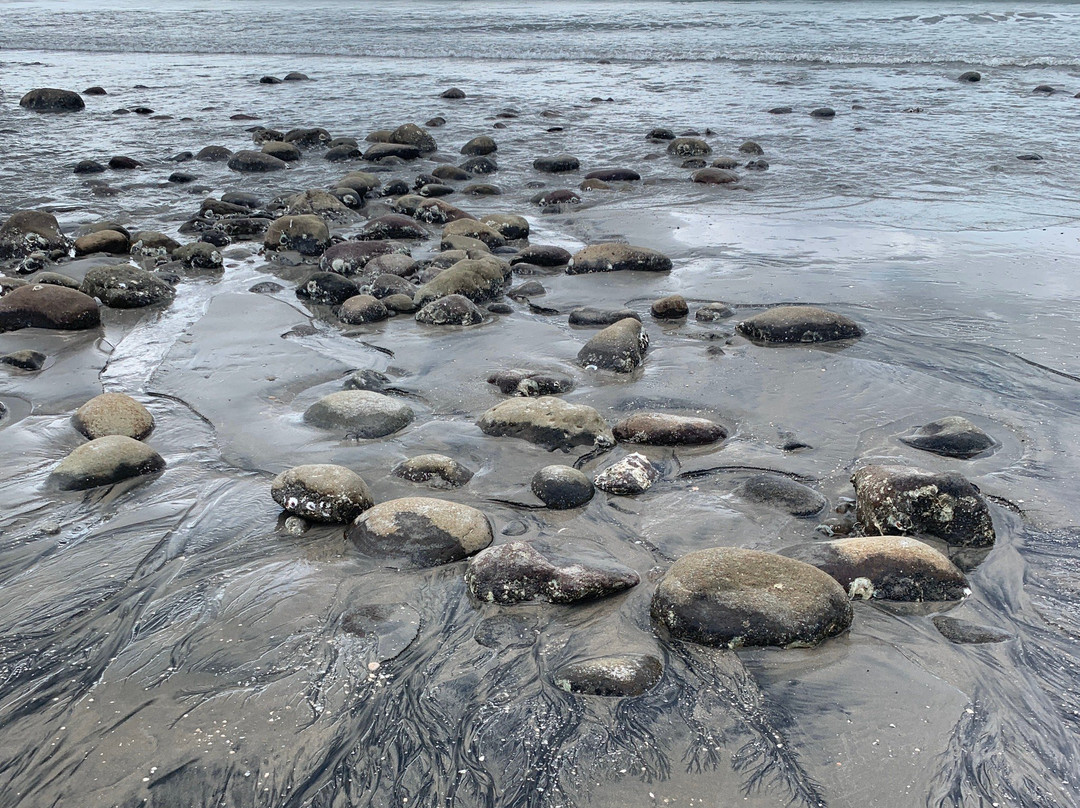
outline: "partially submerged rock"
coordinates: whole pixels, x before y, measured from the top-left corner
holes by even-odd
[[[660,470],[653,465],[645,456],[639,453],[633,453],[609,466],[597,474],[593,481],[596,487],[606,492],[618,495],[636,495],[649,489],[661,476]]]
[[[95,439],[78,447],[56,466],[50,477],[51,482],[62,490],[83,490],[105,485],[110,485],[124,480],[156,473],[165,468],[165,460],[149,446],[130,437],[119,435],[110,435]]]
[[[291,468],[277,475],[271,485],[271,496],[286,511],[312,521],[327,523],[349,523],[374,504],[370,490],[363,479],[353,471],[343,466],[330,464],[309,464]]]
[[[634,414],[618,422],[612,430],[617,441],[653,445],[703,445],[727,438],[727,429],[712,421],[704,418],[681,416],[664,413],[644,412]]]
[[[1014,638],[1015,635],[1003,630],[981,625],[970,621],[945,615],[935,615],[931,621],[943,637],[954,643],[961,644],[979,644],[1003,642]]]
[[[414,301],[418,306],[422,306],[436,299],[450,295],[463,295],[475,303],[482,303],[495,299],[502,294],[506,284],[506,274],[503,263],[494,258],[463,259],[418,288],[414,296]]]
[[[948,457],[963,459],[970,459],[996,446],[997,442],[983,430],[969,420],[960,416],[949,416],[926,424],[899,438],[902,442],[915,448]]]
[[[39,251],[46,253],[57,251],[68,252],[69,242],[60,231],[58,222],[52,214],[43,211],[23,210],[14,212],[0,227],[0,259],[19,259]]]
[[[137,440],[143,440],[154,429],[154,419],[150,412],[141,404],[126,394],[113,392],[100,394],[85,403],[73,414],[72,423],[76,430],[91,440],[110,435],[122,435]]]
[[[776,507],[798,517],[807,517],[815,515],[822,511],[828,502],[823,495],[812,488],[783,475],[764,473],[750,478],[742,486],[741,493],[748,500]]]
[[[577,446],[609,447],[614,445],[614,438],[606,422],[594,408],[583,405],[572,404],[550,395],[536,398],[512,398],[495,405],[479,419],[478,425],[485,434],[497,437],[517,437],[539,445],[550,450],[560,449],[567,451]]]
[[[640,320],[640,315],[629,309],[603,309],[592,307],[580,307],[571,311],[568,318],[569,324],[588,327],[607,326],[628,318]]]
[[[600,657],[565,665],[558,669],[552,677],[553,684],[566,692],[584,695],[611,697],[630,697],[642,695],[658,683],[663,675],[663,665],[656,656],[645,654],[627,654],[621,655]]]
[[[637,585],[641,579],[634,570],[609,560],[569,558],[559,551],[541,542],[512,541],[483,551],[471,560],[465,573],[465,581],[472,595],[481,601],[506,605],[535,600],[564,604],[607,597]]]
[[[632,318],[625,318],[605,328],[595,335],[578,353],[577,360],[583,366],[625,373],[631,372],[642,364],[649,344],[649,339],[639,320]]]
[[[570,466],[562,465],[549,465],[536,472],[531,482],[531,490],[549,509],[564,510],[579,507],[590,501],[595,493],[592,481],[582,472]]]
[[[304,421],[319,428],[345,430],[353,437],[364,439],[375,439],[387,436],[404,428],[411,422],[414,416],[412,409],[403,403],[382,394],[363,390],[346,390],[326,395],[310,406],[304,414]]]
[[[330,245],[330,234],[326,224],[320,217],[310,214],[280,217],[271,223],[264,236],[264,246],[269,250],[294,250],[304,255],[310,256],[321,255]]]
[[[452,294],[432,301],[419,310],[414,317],[416,321],[423,324],[445,326],[464,326],[480,324],[484,319],[484,314],[469,298],[459,294]],[[415,298],[411,303],[415,307]]]
[[[487,382],[496,386],[503,394],[530,397],[563,394],[574,390],[574,381],[568,376],[554,372],[517,369],[509,369],[495,372],[488,376]]]
[[[602,243],[588,246],[570,258],[566,272],[570,275],[616,271],[634,271],[667,272],[672,269],[672,262],[668,257],[656,250],[619,243]]]
[[[674,563],[660,581],[652,599],[651,612],[653,620],[668,630],[672,637],[705,645],[735,648],[747,646],[809,646],[845,631],[852,622],[852,609],[845,592],[833,578],[812,565],[774,554],[735,548],[711,548],[690,553]]]
[[[469,482],[473,476],[473,472],[457,461],[445,455],[439,454],[425,454],[413,457],[403,461],[393,468],[391,472],[394,476],[416,483],[422,483],[434,488],[460,488]]]
[[[863,335],[863,329],[848,317],[813,306],[779,306],[753,316],[735,326],[739,332],[751,340],[764,343],[799,343],[832,341],[857,338]]]
[[[28,91],[20,100],[20,106],[31,111],[49,113],[80,111],[85,108],[85,103],[78,92],[53,88],[39,88]]]
[[[493,539],[493,531],[489,520],[482,512],[470,506],[444,500],[416,497],[408,497],[388,501],[374,506],[358,517],[346,531],[346,538],[364,553],[375,557],[393,559],[406,566],[426,568],[460,560],[487,548]]]
[[[988,508],[977,487],[957,472],[935,473],[911,467],[868,465],[858,470],[851,479],[856,491],[856,513],[859,523],[867,533],[885,535],[914,533],[934,536],[952,544],[976,547],[993,546],[995,534]]]
[[[711,147],[704,141],[700,139],[692,137],[680,137],[671,140],[667,148],[667,153],[670,155],[683,158],[690,157],[699,157],[708,155],[712,153]]]

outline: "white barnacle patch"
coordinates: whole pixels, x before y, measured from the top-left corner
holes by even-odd
[[[870,579],[863,577],[855,578],[849,585],[848,590],[848,597],[853,600],[859,598],[866,600],[872,599],[875,594],[875,588]]]

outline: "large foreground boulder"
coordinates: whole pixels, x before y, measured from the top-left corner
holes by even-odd
[[[668,257],[656,250],[619,243],[604,243],[588,246],[571,257],[565,272],[570,275],[629,270],[637,271],[666,272],[672,270],[672,262]]]
[[[387,436],[402,429],[413,420],[413,412],[410,407],[386,395],[364,390],[345,390],[322,397],[304,412],[304,421],[319,428],[345,430],[353,437],[363,439],[375,439]]]
[[[861,337],[864,333],[861,327],[845,316],[813,306],[779,306],[751,317],[736,326],[737,331],[753,341],[763,343],[801,343],[834,341]]]
[[[124,309],[139,308],[160,304],[170,304],[175,296],[175,289],[159,276],[134,266],[125,264],[121,265],[96,267],[87,272],[80,290],[89,296],[98,298],[106,307]]]
[[[165,466],[164,459],[148,445],[127,436],[111,435],[93,440],[78,447],[56,466],[50,477],[51,482],[62,490],[82,490],[116,483],[124,480],[160,472]]]
[[[294,467],[279,474],[272,482],[271,493],[274,500],[286,511],[312,521],[327,523],[346,523],[351,522],[374,504],[370,490],[363,479],[353,471],[343,466],[330,464],[311,464]]]
[[[845,591],[832,577],[809,564],[774,554],[735,548],[711,548],[690,553],[674,563],[660,580],[652,600],[651,613],[653,620],[667,629],[673,638],[687,640],[705,645],[735,648],[747,646],[809,646],[847,630],[852,620],[852,610]]]
[[[645,353],[649,344],[649,338],[640,321],[633,318],[625,318],[601,330],[578,352],[577,360],[582,366],[614,371],[620,373],[630,373],[643,363]]]
[[[589,406],[572,404],[551,395],[533,398],[512,398],[495,405],[479,419],[478,425],[485,434],[497,437],[517,437],[539,445],[550,450],[560,449],[567,451],[577,446],[609,447],[614,445],[614,438],[607,423],[595,409]]]
[[[417,497],[407,497],[378,504],[359,516],[346,532],[346,538],[367,555],[394,560],[403,566],[432,567],[466,558],[488,547],[493,539],[493,531],[489,520],[482,512],[470,506],[445,500]]]
[[[0,259],[23,258],[36,251],[50,252],[58,250],[66,252],[69,247],[69,242],[60,231],[58,222],[52,214],[43,211],[24,210],[13,213],[0,227]]]
[[[0,332],[29,328],[42,328],[68,330],[79,330],[97,327],[100,323],[100,315],[97,302],[91,297],[79,291],[55,284],[29,284],[12,289],[0,299]]]

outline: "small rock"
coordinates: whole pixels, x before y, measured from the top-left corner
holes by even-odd
[[[984,431],[969,420],[960,416],[948,416],[917,428],[910,433],[899,438],[902,442],[915,448],[948,457],[963,459],[969,459],[983,453],[997,445],[996,441]]]
[[[969,82],[974,83],[980,81],[982,77],[980,73],[976,71],[966,71],[958,76],[957,80],[963,82]]]
[[[651,314],[658,319],[678,319],[686,317],[689,312],[689,307],[685,298],[681,295],[675,294],[654,301],[651,307]]]
[[[607,448],[614,445],[614,438],[608,425],[596,410],[589,406],[572,404],[551,396],[511,398],[489,409],[478,421],[478,425],[485,434],[496,437],[516,437],[539,445],[550,450],[560,449],[567,451],[577,446],[595,446]]]
[[[479,136],[472,139],[461,147],[460,153],[469,156],[485,156],[496,152],[498,147],[494,139],[488,136]]]
[[[292,71],[285,75],[283,79],[285,81],[300,81],[309,80],[309,77],[305,74],[301,72],[297,71]]]
[[[142,167],[143,164],[139,161],[126,156],[114,156],[109,160],[108,167],[115,170],[133,170]]]
[[[621,373],[630,373],[642,364],[649,344],[649,339],[639,320],[632,318],[626,318],[606,327],[589,340],[578,353],[577,360],[584,367],[594,366],[599,369],[610,370]]]
[[[141,404],[129,396],[121,393],[104,393],[84,403],[74,414],[72,422],[76,430],[91,440],[110,435],[121,435],[137,440],[141,440],[148,436],[154,427],[154,419],[148,410]]]
[[[339,318],[342,322],[350,324],[362,324],[382,321],[389,317],[389,312],[384,304],[374,296],[368,295],[355,295],[346,300],[341,306],[339,313]]]
[[[598,473],[594,479],[595,486],[604,491],[618,495],[636,495],[649,489],[661,476],[660,472],[644,455],[633,453]]]
[[[693,137],[680,137],[672,140],[667,147],[667,153],[673,156],[685,158],[690,157],[698,157],[710,155],[713,149],[704,141]]]
[[[609,169],[600,169],[589,172],[585,176],[585,180],[596,180],[602,182],[628,182],[639,181],[641,178],[640,174],[634,170],[622,168],[611,168]]]
[[[979,644],[1003,642],[1014,638],[1013,634],[1002,630],[980,625],[969,621],[944,615],[936,615],[932,619],[934,625],[945,638],[954,643],[961,644]]]
[[[727,431],[719,424],[704,418],[679,416],[670,414],[649,412],[634,414],[618,422],[612,430],[617,441],[632,443],[669,446],[682,445],[705,445],[727,438]]]
[[[160,455],[144,443],[129,437],[120,435],[110,435],[95,439],[78,447],[56,466],[50,477],[51,482],[62,490],[84,490],[105,485],[109,485],[128,479],[156,473],[165,468],[165,462]]]
[[[344,241],[330,246],[323,253],[320,259],[320,269],[327,272],[332,272],[345,276],[354,276],[366,269],[370,262],[380,256],[398,254],[407,255],[407,249],[404,245],[389,241]],[[384,266],[376,265],[380,272],[388,271]]]
[[[330,235],[326,223],[318,216],[308,214],[306,215],[284,216],[273,221],[266,231],[264,238],[264,247],[269,250],[294,250],[303,255],[311,256],[320,255],[330,246]]]
[[[507,241],[526,239],[530,236],[530,226],[528,220],[521,216],[509,214],[490,214],[480,219],[483,224],[496,230]]]
[[[350,436],[360,439],[375,439],[385,437],[406,427],[413,419],[414,415],[411,408],[387,396],[375,392],[356,390],[347,390],[326,395],[310,406],[304,413],[304,422],[323,429],[346,430]]]
[[[495,228],[479,221],[463,219],[445,224],[442,233],[443,238],[453,235],[467,237],[480,240],[489,250],[506,245],[506,238]]]
[[[651,130],[647,133],[646,138],[652,140],[674,140],[676,136],[674,132],[671,129],[660,127]]]
[[[211,145],[203,148],[195,154],[194,160],[206,162],[224,162],[229,160],[233,154],[231,150],[225,147],[216,145]]]
[[[328,464],[311,464],[294,467],[279,474],[271,483],[271,496],[286,511],[308,520],[323,523],[346,523],[351,522],[375,503],[366,482],[357,474],[344,466]]]
[[[240,172],[258,172],[262,173],[288,169],[287,162],[271,155],[249,150],[241,150],[232,155],[228,161],[228,168]]]
[[[571,509],[582,506],[591,500],[594,494],[594,485],[584,473],[570,466],[562,465],[549,465],[536,472],[531,482],[531,490],[548,508],[559,510]]]
[[[717,185],[736,183],[739,179],[738,175],[732,171],[721,168],[701,168],[691,176],[691,181],[702,184]]]
[[[600,657],[562,666],[551,678],[555,686],[570,693],[608,697],[632,697],[644,694],[659,682],[663,673],[663,666],[659,659],[651,655],[639,654]]]
[[[223,257],[217,246],[209,241],[199,240],[182,246],[173,251],[173,260],[179,260],[186,268],[218,271],[223,268]],[[225,244],[229,241],[227,236],[220,234],[225,240]],[[209,232],[203,236],[209,236]]]
[[[265,85],[274,85],[281,84],[282,80],[276,77],[267,75],[260,78],[259,83]]]
[[[512,369],[499,371],[488,376],[487,383],[496,385],[502,393],[509,395],[524,396],[537,396],[556,395],[572,391],[575,385],[571,378],[562,374],[540,371]]]
[[[722,302],[712,302],[704,305],[697,310],[695,317],[699,322],[712,322],[728,318],[734,315],[735,311]]]
[[[751,160],[745,164],[745,168],[749,170],[763,171],[769,169],[769,163],[764,159],[758,158],[760,159]]]
[[[825,497],[817,491],[801,483],[779,474],[760,474],[746,481],[742,488],[742,495],[749,500],[781,509],[797,517],[808,517],[818,514],[827,504]]]
[[[102,173],[106,171],[106,167],[94,160],[89,159],[85,159],[78,162],[73,169],[73,173],[78,174],[89,174]]]
[[[1032,92],[1046,95],[1050,95],[1055,93],[1056,91],[1054,87],[1046,84],[1042,84],[1035,87]]]
[[[460,164],[460,168],[472,174],[484,175],[498,172],[498,165],[494,160],[487,156],[474,156],[464,161]]]
[[[1042,156],[1036,153],[1025,153],[1017,155],[1017,159],[1023,161],[1039,162],[1043,160]]]
[[[484,314],[471,300],[461,294],[452,294],[435,300],[423,306],[415,315],[415,320],[420,323],[430,325],[438,325],[465,326],[478,324],[483,322]],[[413,305],[416,305],[414,297]]]
[[[473,476],[473,472],[457,461],[442,454],[426,454],[410,458],[400,463],[392,469],[391,473],[395,476],[416,483],[425,483],[432,488],[460,488],[469,482]]]
[[[346,531],[346,538],[365,554],[397,560],[405,566],[425,568],[453,562],[477,553],[490,545],[493,539],[492,525],[485,514],[470,506],[444,500],[416,497],[408,497],[380,503],[359,516]]]
[[[780,106],[772,108],[768,111],[771,114],[790,114],[793,112],[793,108],[789,106]]]
[[[493,258],[460,260],[417,289],[413,299],[420,307],[433,300],[450,295],[461,295],[476,303],[483,303],[501,296],[504,290],[509,267],[500,260]]]
[[[629,309],[600,309],[592,307],[582,307],[571,310],[568,320],[569,324],[574,325],[590,327],[611,325],[628,318],[640,320],[640,315]]]
[[[440,94],[441,98],[453,100],[463,99],[467,96],[463,91],[458,88],[449,88]]]
[[[580,170],[580,161],[576,157],[566,154],[537,158],[533,163],[533,168],[538,171],[548,173],[561,173]]]
[[[672,270],[672,263],[669,258],[656,250],[619,243],[604,243],[589,246],[575,254],[568,263],[567,274],[572,275],[599,272],[621,271],[625,270],[634,271],[665,272]]]
[[[835,117],[835,110],[827,107],[821,107],[813,110],[809,113],[811,117],[820,118],[831,118]]]
[[[739,323],[736,327],[737,331],[755,342],[768,343],[799,343],[833,341],[861,337],[864,333],[861,327],[847,317],[812,306],[780,306],[768,310]]]
[[[42,368],[47,358],[45,354],[32,350],[22,350],[0,356],[0,364],[4,364],[28,371],[36,371]]]
[[[763,155],[765,150],[756,142],[751,140],[748,140],[739,146],[739,151],[744,154]]]

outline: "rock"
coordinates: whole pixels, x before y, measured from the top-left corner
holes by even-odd
[[[86,273],[80,290],[87,295],[98,298],[108,308],[130,309],[171,303],[175,296],[175,288],[160,277],[140,268],[125,264],[121,265],[96,267]]]
[[[485,315],[471,300],[461,294],[453,294],[436,299],[425,305],[416,312],[415,320],[420,323],[430,325],[467,326],[482,323]],[[417,305],[415,297],[412,305]]]
[[[106,167],[94,160],[86,159],[78,162],[73,169],[73,173],[78,174],[87,174],[102,173],[106,171]]]
[[[750,501],[777,507],[797,517],[808,517],[818,514],[827,504],[825,497],[817,491],[785,476],[777,474],[761,474],[753,477],[745,482],[741,490],[742,495]]]
[[[856,491],[856,517],[867,534],[889,535],[913,533],[934,536],[952,544],[974,547],[987,547],[994,544],[995,534],[988,508],[978,489],[957,472],[935,473],[904,466],[868,465],[858,470],[851,479]]]
[[[154,258],[167,257],[182,245],[167,235],[154,231],[138,231],[131,238],[131,246],[130,251],[132,255]]]
[[[531,490],[548,508],[559,510],[571,509],[582,506],[591,500],[594,494],[594,486],[587,476],[573,467],[564,465],[549,465],[536,472],[531,482]]]
[[[341,305],[359,292],[358,287],[346,278],[335,273],[315,272],[308,276],[296,289],[297,298],[316,304],[327,305]]]
[[[712,322],[728,318],[734,315],[735,311],[722,302],[715,302],[706,304],[699,308],[695,314],[695,318],[700,322]]]
[[[495,185],[484,183],[471,184],[461,189],[461,193],[481,196],[497,196],[503,193],[501,189]]]
[[[97,86],[91,86],[83,91],[83,95],[99,96],[103,95],[107,95],[107,91],[103,87]]]
[[[81,282],[72,277],[55,272],[37,272],[32,279],[32,283],[39,284],[52,284],[78,290],[81,288]]]
[[[580,170],[580,163],[577,157],[566,154],[538,158],[532,163],[535,170],[547,173],[560,173]]]
[[[225,147],[216,145],[211,145],[203,148],[195,154],[194,160],[206,162],[223,162],[227,161],[233,156],[233,152],[229,149]]]
[[[0,227],[0,259],[21,259],[37,251],[48,253],[58,250],[66,252],[70,244],[61,232],[55,217],[45,211],[23,210],[13,213]]]
[[[755,155],[764,155],[764,150],[756,141],[748,140],[739,146],[739,150],[741,153]]]
[[[628,318],[640,320],[640,315],[629,309],[602,309],[591,307],[582,307],[571,310],[568,320],[569,324],[588,327],[607,326]]]
[[[465,582],[471,594],[480,601],[505,605],[538,600],[565,604],[608,597],[636,586],[641,581],[636,571],[606,559],[596,558],[583,560],[568,558],[554,548],[540,542],[513,541],[483,551],[470,560],[465,573]]]
[[[599,369],[610,370],[621,373],[630,373],[642,364],[649,344],[649,339],[639,320],[632,318],[626,318],[606,327],[589,340],[577,355],[577,362],[585,367],[594,366]]]
[[[281,84],[282,80],[276,77],[267,75],[260,78],[259,83],[265,85],[274,85]]]
[[[463,170],[476,175],[486,175],[498,172],[498,165],[493,159],[487,156],[474,156],[462,162],[459,167]]]
[[[1025,153],[1017,155],[1017,160],[1036,162],[1042,161],[1044,158],[1040,155],[1036,153]]]
[[[769,169],[769,164],[766,160],[759,158],[760,159],[750,160],[745,164],[745,168],[749,170],[763,171]]]
[[[382,303],[386,306],[388,310],[399,313],[412,313],[416,311],[416,307],[414,303],[411,295],[399,294],[393,294],[381,299]]]
[[[597,474],[593,481],[596,487],[606,492],[618,495],[636,495],[649,489],[661,476],[660,471],[641,453],[633,453],[609,466]]]
[[[763,343],[800,343],[832,341],[857,338],[863,335],[863,329],[847,317],[812,306],[779,306],[751,317],[736,326],[737,331],[753,341]]]
[[[899,438],[902,442],[915,448],[948,457],[963,459],[970,459],[996,446],[997,442],[988,434],[969,420],[959,416],[949,416],[922,426]]]
[[[498,371],[488,376],[487,383],[496,385],[503,394],[519,396],[534,396],[556,395],[569,392],[574,389],[574,383],[571,378],[562,374],[540,371],[514,369]]]
[[[506,282],[502,262],[492,258],[461,260],[418,288],[414,296],[414,302],[420,307],[434,300],[451,295],[463,295],[475,303],[483,303],[501,296]]]
[[[287,215],[274,220],[267,229],[264,238],[264,247],[269,250],[294,250],[303,255],[313,256],[322,254],[330,245],[330,235],[328,227],[322,219],[314,215],[301,215],[291,216]]]
[[[413,145],[390,143],[375,143],[364,152],[363,159],[370,162],[378,162],[391,157],[407,161],[419,158],[421,154],[420,148]]]
[[[646,138],[652,140],[673,140],[677,137],[671,129],[660,127],[651,130],[647,133]]]
[[[463,236],[481,241],[489,250],[506,245],[506,238],[495,228],[490,225],[475,220],[461,219],[445,225],[441,233],[444,239],[449,236]]]
[[[249,150],[241,150],[232,155],[227,164],[230,169],[240,172],[266,172],[282,170],[289,168],[287,162],[271,155]]]
[[[336,182],[337,186],[354,190],[362,196],[366,196],[372,193],[382,185],[381,180],[376,176],[370,173],[361,171],[353,171],[348,174]]]
[[[360,150],[356,145],[343,144],[337,146],[331,147],[323,156],[326,161],[333,162],[343,162],[360,158],[362,154]]]
[[[185,184],[190,183],[196,180],[198,176],[185,172],[173,172],[168,178],[168,182],[179,184]]]
[[[433,169],[432,176],[438,179],[446,181],[466,181],[472,178],[470,173],[462,169],[452,165],[446,164],[442,164]]]
[[[1054,87],[1050,85],[1045,84],[1041,84],[1034,88],[1033,92],[1046,95],[1053,95],[1056,91]]]
[[[470,481],[474,473],[457,461],[442,454],[426,454],[413,457],[403,461],[393,468],[391,472],[394,476],[416,483],[425,483],[432,488],[460,488]]]
[[[83,435],[92,440],[106,436],[115,435],[125,436],[136,440],[142,440],[150,434],[154,427],[154,419],[148,410],[141,404],[129,396],[121,393],[104,393],[84,403],[75,413],[72,418],[73,427]]]
[[[813,110],[809,113],[811,117],[822,119],[832,118],[835,117],[835,110],[827,107],[821,107]]]
[[[85,103],[78,93],[67,90],[51,88],[39,88],[28,91],[20,100],[20,106],[31,111],[47,113],[52,113],[78,111],[85,109]]]
[[[614,446],[614,438],[608,425],[596,410],[589,406],[570,404],[554,396],[511,398],[492,407],[478,420],[478,425],[485,434],[496,437],[516,437],[539,445],[549,450],[561,449],[567,451],[577,446],[594,446],[605,448]]]
[[[601,182],[624,182],[639,181],[641,178],[639,173],[631,169],[619,168],[593,170],[585,175],[585,180],[597,180]]]
[[[366,482],[357,474],[344,466],[328,464],[313,464],[294,467],[278,474],[271,484],[271,496],[286,511],[308,520],[323,523],[348,523],[373,506],[374,501]]]
[[[355,295],[346,300],[341,306],[339,313],[339,318],[342,322],[355,325],[382,321],[390,316],[385,305],[373,296],[369,295]]]
[[[0,355],[0,363],[28,371],[36,371],[41,369],[47,359],[46,354],[33,350],[25,349],[4,355]]]
[[[136,159],[125,156],[114,156],[109,160],[108,167],[115,170],[133,170],[142,167],[142,163]]]
[[[440,243],[440,249],[445,252],[450,251],[460,251],[470,254],[477,254],[475,255],[490,253],[491,251],[486,244],[478,239],[465,236],[451,234],[442,237]]]
[[[381,300],[395,294],[409,295],[411,301],[415,288],[411,282],[397,275],[384,273],[375,277],[370,286],[370,294]]]
[[[451,88],[444,91],[440,94],[441,98],[454,100],[463,99],[467,96],[463,91],[457,88]]]
[[[285,82],[292,81],[300,81],[309,80],[309,77],[305,74],[301,72],[297,71],[292,71],[285,75],[283,79]]]
[[[405,195],[397,197],[392,206],[399,212],[405,213],[420,221],[443,224],[460,219],[469,219],[476,218],[458,208],[440,199],[426,199],[422,197],[413,195]]]
[[[809,646],[845,631],[852,622],[852,609],[845,592],[833,578],[809,564],[774,554],[736,548],[718,548],[695,551],[682,557],[671,566],[660,581],[652,598],[651,615],[653,620],[667,629],[672,637],[705,645],[734,648],[752,646]]]
[[[285,215],[293,216],[306,215],[314,215],[326,220],[344,221],[352,217],[351,211],[335,196],[329,192],[318,189],[310,189],[297,194],[290,196],[284,200]]]
[[[270,281],[263,281],[255,284],[249,288],[248,292],[259,294],[274,294],[284,290],[284,287],[280,284]]]
[[[526,263],[544,267],[555,267],[567,265],[572,258],[572,253],[560,247],[547,245],[530,245],[517,253],[511,260],[511,264]]]
[[[655,686],[662,679],[663,665],[655,656],[643,654],[600,657],[566,665],[558,669],[552,677],[553,684],[566,692],[582,695],[609,697],[629,697],[640,696]]]
[[[130,437],[119,435],[110,435],[95,439],[78,447],[57,465],[50,476],[51,483],[62,490],[85,490],[159,472],[165,468],[165,462],[161,456],[147,445]]]
[[[202,248],[194,249],[186,251],[181,248],[181,252],[190,257],[190,267],[199,268],[200,263],[208,263],[203,268],[219,268],[212,252],[207,254]],[[223,232],[214,230],[202,232],[198,243],[202,243],[218,249],[228,246],[232,243],[231,238]]]
[[[212,243],[202,241],[186,244],[173,251],[173,258],[179,261],[186,267],[193,269],[199,269],[216,271],[223,269],[223,257],[218,248]]]
[[[479,136],[472,139],[461,147],[460,153],[469,156],[485,156],[496,152],[498,147],[495,141],[490,136]]]
[[[670,155],[683,158],[692,157],[699,157],[706,156],[712,153],[712,149],[705,141],[691,137],[681,137],[671,140],[667,148],[667,153]]]
[[[421,154],[428,154],[437,151],[437,144],[434,138],[422,128],[411,122],[398,127],[391,133],[391,142],[395,144],[402,144],[416,147]]]
[[[324,396],[305,410],[304,422],[323,429],[346,430],[350,436],[360,439],[375,439],[387,436],[403,429],[414,419],[412,408],[387,396],[374,392],[358,390],[345,390]]]
[[[654,301],[650,308],[652,316],[658,319],[680,319],[686,317],[689,313],[689,307],[685,298],[681,295],[675,294]]]
[[[424,126],[430,128],[436,128],[444,126],[446,123],[446,119],[441,116],[435,116],[429,119],[425,122]]]
[[[728,169],[734,169],[738,167],[739,161],[733,158],[727,157],[721,157],[714,160],[711,164],[711,168]]]
[[[129,252],[130,246],[128,237],[118,231],[106,229],[94,232],[81,236],[74,241],[74,249],[77,256],[88,255],[101,252],[116,255],[125,255]]]
[[[430,234],[412,217],[394,213],[389,213],[367,221],[355,238],[359,240],[413,240],[426,239]]]
[[[944,637],[953,643],[964,644],[981,644],[1002,642],[1014,638],[1014,635],[1002,630],[980,625],[969,621],[944,615],[937,615],[932,618],[933,624]]]
[[[970,592],[965,576],[946,556],[923,542],[898,536],[877,536],[848,538],[830,541],[802,543],[782,550],[781,555],[809,563],[830,575],[847,591],[849,596],[909,602],[961,600]]]
[[[326,129],[319,127],[311,127],[309,128],[295,128],[288,131],[281,139],[286,142],[295,144],[302,148],[319,148],[324,147],[332,138],[330,134]]]
[[[521,216],[509,214],[492,214],[483,217],[480,221],[485,225],[492,228],[508,241],[527,239],[530,234],[530,226],[528,220]]]
[[[354,372],[346,381],[344,385],[345,389],[368,390],[376,392],[382,392],[390,385],[390,379],[386,374],[370,369],[365,369]]]
[[[728,437],[724,427],[708,419],[652,412],[645,412],[632,415],[616,423],[613,429],[614,436],[618,441],[638,444],[672,446],[679,445],[706,445]]]
[[[493,539],[491,523],[482,511],[463,504],[431,498],[408,497],[380,503],[359,516],[346,531],[346,538],[364,553],[377,557],[396,559],[408,566],[426,568],[457,561],[477,553],[489,546]]]
[[[320,260],[320,269],[346,276],[356,275],[367,269],[375,258],[406,252],[408,248],[403,245],[388,241],[346,241],[332,245],[324,251]],[[377,269],[386,271],[380,264]],[[410,257],[408,262],[413,263]]]
[[[708,184],[712,185],[736,183],[739,179],[738,175],[732,171],[721,168],[700,168],[691,176],[691,180],[696,183]]]
[[[982,77],[978,71],[965,71],[957,77],[957,81],[974,83],[980,81]]]
[[[672,270],[672,262],[668,257],[656,250],[619,243],[603,243],[588,246],[574,255],[570,260],[566,271],[568,275],[616,271],[637,271],[666,272]]]
[[[97,327],[100,323],[98,304],[93,298],[81,292],[61,286],[45,284],[29,284],[11,290],[0,299],[0,332],[29,328],[44,328],[66,330],[79,330]]]
[[[302,152],[295,144],[282,141],[267,141],[262,144],[261,153],[271,156],[286,162],[295,162],[300,160],[302,156]]]

